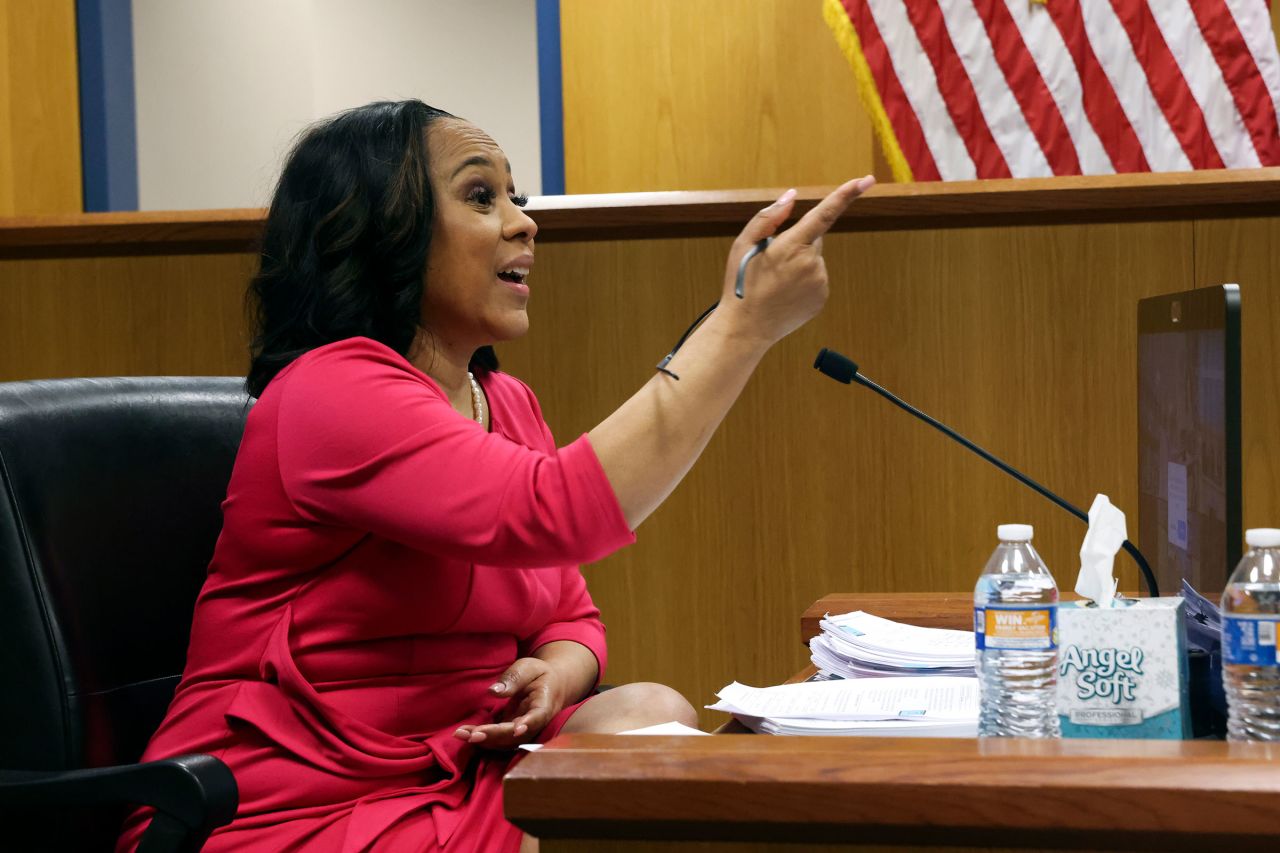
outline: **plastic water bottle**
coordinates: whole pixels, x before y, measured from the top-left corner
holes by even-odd
[[[975,587],[975,632],[980,698],[979,737],[1055,738],[1061,736],[1056,706],[1058,649],[1058,589],[1046,565],[1031,544],[1033,527],[1025,524],[1005,524],[997,528],[999,542]]]
[[[1227,740],[1232,741],[1280,741],[1280,664],[1277,660],[1277,628],[1280,623],[1280,529],[1263,528],[1246,531],[1247,550],[1231,576],[1222,599],[1222,643],[1224,686],[1228,704]]]

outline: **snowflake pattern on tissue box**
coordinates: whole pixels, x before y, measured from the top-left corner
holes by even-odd
[[[1058,671],[1058,708],[1063,737],[1085,738],[1183,739],[1190,736],[1183,600],[1179,597],[1134,600],[1126,606],[1101,608],[1083,606],[1083,602],[1063,602],[1059,608],[1060,636]]]

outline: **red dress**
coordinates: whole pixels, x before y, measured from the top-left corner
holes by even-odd
[[[453,410],[440,386],[387,347],[362,337],[311,350],[279,373],[250,412],[223,508],[224,524],[196,610],[185,672],[162,724],[144,753],[147,760],[195,752],[211,753],[230,765],[240,790],[236,820],[210,837],[208,851],[515,850],[521,833],[502,817],[501,781],[513,754],[482,751],[452,737],[458,724],[493,722],[505,703],[486,688],[516,659],[555,639],[581,642],[605,665],[604,630],[576,564],[603,557],[634,540],[586,435],[557,452],[533,394],[521,382],[497,372],[482,377],[491,412],[491,433]],[[128,820],[118,847],[132,850],[149,815],[141,809]],[[566,708],[540,735],[551,738],[574,708]]]

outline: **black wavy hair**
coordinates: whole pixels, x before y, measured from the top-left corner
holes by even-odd
[[[299,356],[319,346],[356,336],[370,337],[407,357],[420,325],[426,261],[432,233],[434,202],[428,178],[427,129],[435,120],[454,116],[416,100],[377,102],[349,110],[309,127],[301,136],[287,158],[269,210],[262,239],[259,268],[250,285],[246,299],[254,331],[246,389],[256,398],[275,375]],[[492,347],[483,347],[473,355],[472,370],[487,371],[498,367]]]

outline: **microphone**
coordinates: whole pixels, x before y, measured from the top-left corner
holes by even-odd
[[[874,391],[899,407],[932,426],[1086,523],[1088,519],[1087,514],[1073,505],[934,418],[912,406],[861,374],[857,364],[846,356],[824,347],[815,360],[814,367],[827,376],[844,384],[858,383]],[[1132,558],[1140,570],[1149,593],[1153,597],[1159,597],[1158,585],[1146,559],[1130,541],[1125,540],[1122,547]]]

